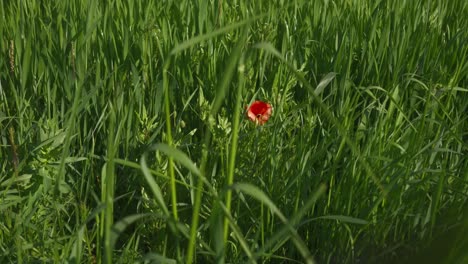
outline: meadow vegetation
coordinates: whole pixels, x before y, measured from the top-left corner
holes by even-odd
[[[468,263],[468,205],[468,1],[459,0],[444,1],[336,0],[294,1],[153,0],[77,1],[0,1],[0,263],[394,263],[424,261],[439,263]],[[264,125],[257,125],[246,118],[246,107],[256,99],[272,104],[272,115]]]

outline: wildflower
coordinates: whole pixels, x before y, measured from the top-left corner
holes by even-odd
[[[262,125],[266,123],[271,115],[272,111],[272,108],[270,104],[262,101],[254,101],[248,108],[247,115],[250,120],[258,125]]]

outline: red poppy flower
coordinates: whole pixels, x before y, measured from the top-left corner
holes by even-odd
[[[270,104],[262,101],[254,101],[248,108],[247,115],[249,119],[257,124],[262,125],[266,123],[271,115],[272,111],[272,108]]]

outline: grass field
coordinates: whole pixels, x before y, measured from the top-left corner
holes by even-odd
[[[0,5],[0,263],[396,263],[468,263],[468,29],[468,2],[463,0],[437,1],[344,0],[286,1],[225,1],[221,0],[141,1],[4,1]],[[272,115],[263,126],[246,119],[246,107],[258,99],[272,105]]]

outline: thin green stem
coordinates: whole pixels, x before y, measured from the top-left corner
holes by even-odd
[[[170,56],[166,62],[164,66],[163,75],[163,86],[165,97],[165,103],[166,125],[166,137],[168,145],[171,146],[173,145],[172,133],[170,113],[169,85],[167,73],[170,63]],[[177,201],[176,184],[174,169],[174,164],[173,159],[170,155],[168,158],[168,169],[170,180],[171,196],[172,208],[173,216],[176,221],[178,220]]]
[[[236,101],[234,112],[233,128],[233,132],[229,157],[228,172],[228,176],[226,184],[229,186],[233,184],[234,178],[235,163],[237,151],[239,130],[241,102],[242,94],[244,83],[244,79],[243,75],[244,71],[244,65],[241,57],[239,65],[239,84],[237,88]],[[232,191],[229,187],[226,193],[226,207],[229,213],[231,209]],[[229,231],[228,226],[229,225],[227,216],[225,217],[224,224],[224,241],[226,244],[227,240]]]
[[[188,246],[187,251],[186,263],[189,264],[193,262],[193,258],[195,250],[196,239],[196,235],[198,227],[199,220],[199,216],[204,183],[202,178],[198,178],[196,193],[193,207],[192,220],[190,231],[190,237]],[[208,154],[208,150],[210,143],[211,138],[211,134],[209,130],[208,130],[205,135],[203,148],[202,153],[202,157],[200,169],[202,177],[205,175],[205,170]]]
[[[104,227],[105,225],[105,238],[104,242],[105,250],[105,262],[109,264],[113,262],[112,255],[113,257],[113,249],[111,245],[111,241],[113,220],[113,205],[115,186],[115,182],[114,178],[115,168],[114,157],[116,148],[115,147],[115,125],[116,119],[115,110],[110,103],[109,125],[108,146],[108,160],[106,165],[105,192],[104,201],[106,205],[105,210]]]

